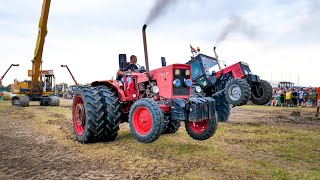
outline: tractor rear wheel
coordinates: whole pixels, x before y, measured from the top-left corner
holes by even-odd
[[[150,143],[158,139],[162,133],[165,124],[164,121],[164,115],[160,107],[154,100],[146,98],[144,98],[136,101],[132,106],[130,110],[129,117],[129,123],[130,129],[134,137],[139,141],[143,143]]]
[[[120,105],[118,96],[117,91],[114,90],[105,86],[98,86],[97,88],[100,92],[104,104],[106,117],[105,127],[103,136],[100,138],[105,141],[114,141],[116,138],[118,134],[119,128],[119,126],[121,122],[121,105]]]
[[[226,100],[224,91],[223,90],[216,93],[211,96],[214,100],[215,98],[216,105],[216,109],[218,116],[218,122],[227,122],[230,115],[230,112],[231,108],[229,104]]]
[[[251,89],[249,85],[246,80],[240,79],[232,79],[226,84],[225,91],[225,96],[228,103],[235,106],[239,106],[247,104],[248,101],[251,96]]]
[[[73,128],[76,135],[77,140],[82,143],[89,143],[94,142],[100,138],[103,134],[105,118],[104,108],[101,95],[98,90],[94,87],[83,87],[76,90],[74,94],[72,120],[73,118]]]
[[[185,121],[185,124],[186,130],[190,137],[191,137],[196,140],[201,140],[199,141],[205,140],[211,137],[215,132],[217,128],[218,124],[216,116],[214,118],[206,120],[198,121],[200,122]]]
[[[181,125],[181,121],[176,120],[172,120],[170,116],[166,116],[165,119],[165,121],[168,121],[165,123],[166,125],[164,129],[163,134],[169,134],[174,133],[178,131]]]
[[[271,100],[272,96],[272,87],[267,81],[263,80],[261,80],[259,85],[252,85],[251,88],[252,91],[251,96],[251,100],[253,104],[262,105],[266,104]]]

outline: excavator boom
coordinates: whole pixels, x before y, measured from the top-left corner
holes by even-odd
[[[3,79],[4,79],[5,76],[11,68],[13,66],[19,66],[19,64],[11,64],[10,66],[3,75],[0,79],[0,84],[1,84]]]
[[[72,78],[75,83],[76,86],[79,86],[78,82],[76,81],[73,75],[67,65],[61,65],[61,67],[66,67],[70,74]]]
[[[42,10],[41,15],[39,22],[38,37],[33,60],[32,61],[32,76],[31,91],[37,93],[41,92],[40,81],[42,81],[42,77],[40,76],[42,61],[43,47],[44,49],[45,38],[47,34],[47,25],[49,13],[50,6],[51,0],[43,0]]]

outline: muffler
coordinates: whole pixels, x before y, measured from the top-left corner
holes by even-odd
[[[151,79],[152,77],[152,75],[150,73],[148,59],[148,54],[147,45],[146,34],[146,30],[147,26],[145,23],[142,29],[143,39],[144,51],[145,59],[146,73],[148,78]]]

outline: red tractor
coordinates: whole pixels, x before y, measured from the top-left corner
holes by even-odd
[[[218,121],[227,121],[230,114],[230,105],[237,106],[246,105],[249,99],[255,104],[262,105],[267,103],[271,100],[272,96],[272,88],[270,84],[265,80],[261,80],[259,76],[252,74],[248,64],[243,62],[239,62],[223,69],[221,68],[216,51],[214,47],[214,51],[216,58],[205,55],[199,53],[188,62],[186,63],[192,65],[192,80],[195,85],[200,86],[203,90],[203,96],[207,97],[211,97],[216,100],[218,117]]]
[[[75,91],[73,101],[73,126],[78,142],[87,143],[98,141],[112,141],[116,139],[119,129],[119,124],[125,122],[129,122],[130,131],[137,140],[143,143],[150,143],[158,139],[161,134],[166,133],[174,133],[179,129],[181,121],[185,121],[185,127],[187,132],[193,139],[200,140],[205,140],[211,137],[215,132],[217,128],[217,116],[215,108],[215,99],[208,97],[196,97],[191,95],[192,77],[191,65],[185,64],[176,64],[149,71],[148,57],[145,31],[147,26],[145,24],[142,30],[143,36],[146,70],[142,67],[136,72],[124,71],[123,81],[114,80],[96,81],[92,82],[91,87],[80,87]],[[119,57],[119,65],[121,70],[125,70],[125,66],[127,63],[126,56],[122,53]]]

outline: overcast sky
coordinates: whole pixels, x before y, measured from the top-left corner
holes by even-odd
[[[241,61],[249,63],[252,72],[267,80],[291,81],[306,86],[320,86],[319,56],[320,52],[320,0],[244,0],[240,1],[222,0],[170,0],[173,2],[147,28],[147,33],[150,64],[150,70],[161,66],[160,56],[166,57],[167,64],[187,62],[191,56],[189,44],[195,47],[199,46],[202,53],[213,56],[212,48],[217,42],[219,57],[229,65]],[[73,84],[72,79],[65,68],[61,68],[60,64],[67,64],[79,83],[87,83],[97,80],[110,79],[115,76],[118,66],[118,53],[137,54],[139,65],[144,65],[143,48],[141,29],[157,0],[52,0],[48,24],[48,32],[44,49],[43,60],[43,69],[54,69],[57,83],[64,82]],[[0,0],[0,77],[12,63],[19,63],[21,67],[13,67],[2,82],[6,85],[12,83],[15,78],[22,80],[27,79],[27,69],[31,69],[31,65],[37,37],[38,25],[43,0]]]

